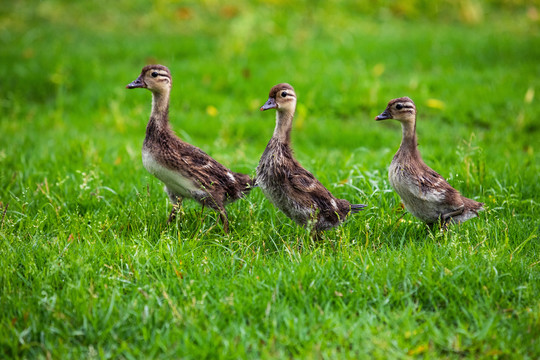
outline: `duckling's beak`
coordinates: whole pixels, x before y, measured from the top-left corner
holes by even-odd
[[[375,117],[375,120],[378,121],[382,120],[391,119],[393,118],[391,114],[390,114],[388,110],[385,110],[384,112]]]
[[[145,87],[144,81],[143,83],[141,76],[140,78],[140,75],[137,79],[127,85],[126,86],[127,89],[141,88]]]
[[[276,102],[274,98],[273,97],[269,97],[269,98],[267,101],[260,109],[262,111],[270,109],[274,109],[278,107]]]

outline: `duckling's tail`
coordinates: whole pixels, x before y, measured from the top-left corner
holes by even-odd
[[[246,195],[255,187],[256,187],[255,183],[255,179],[248,176],[248,175],[240,173],[234,173],[234,176],[238,183],[240,187],[239,191],[241,193],[238,197],[242,197]]]
[[[457,216],[452,217],[452,220],[456,222],[461,223],[475,217],[477,217],[479,212],[484,210],[483,206],[484,204],[471,199],[465,198],[467,197],[461,196],[464,204],[464,209],[463,213]]]
[[[254,178],[249,178],[248,176],[248,180],[245,183],[246,185],[244,189],[244,193],[247,195],[254,187],[257,187],[256,183],[256,179]]]
[[[367,205],[361,204],[351,204],[351,213],[357,213],[362,210],[366,207],[367,207]]]

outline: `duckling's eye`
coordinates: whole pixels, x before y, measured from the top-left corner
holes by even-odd
[[[151,76],[155,78],[156,77],[158,76],[158,72],[152,72]]]
[[[283,97],[286,97],[288,95],[287,92],[286,93],[285,91],[281,93],[282,98]]]
[[[397,104],[396,107],[397,110],[401,110],[403,107],[403,105],[401,104]]]

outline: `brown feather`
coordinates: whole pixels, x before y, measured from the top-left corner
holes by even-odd
[[[144,156],[148,157],[149,166],[146,162],[145,167],[159,179],[165,183],[167,193],[175,205],[177,200],[186,197],[192,198],[204,205],[220,211],[226,232],[229,226],[224,205],[239,199],[251,191],[255,181],[247,175],[233,172],[198,148],[180,139],[171,129],[169,123],[169,94],[172,82],[172,78],[168,69],[161,65],[148,65],[143,68],[141,74],[137,80],[141,80],[144,87],[152,91],[153,97],[152,112],[146,130],[146,136],[143,143],[143,164],[145,160]]]
[[[270,140],[260,160],[257,170],[257,183],[263,192],[273,204],[290,218],[300,225],[312,227],[316,231],[327,230],[336,226],[343,222],[354,206],[354,212],[363,209],[364,205],[352,205],[346,200],[336,198],[308,171],[302,167],[294,157],[290,143],[290,133],[294,111],[294,107],[278,108],[278,116],[276,128],[274,135]],[[275,98],[278,103],[290,101],[290,97],[282,98],[276,94],[284,90],[290,90],[294,99],[294,89],[288,84],[278,84],[270,89],[269,98]],[[283,133],[286,136],[278,136]]]
[[[446,222],[453,220],[457,222],[461,222],[477,215],[483,204],[464,197],[445,180],[442,176],[425,164],[418,150],[416,130],[416,108],[413,101],[408,96],[391,100],[383,113],[376,118],[377,120],[394,119],[401,121],[403,135],[401,145],[394,157],[389,169],[389,178],[392,185],[401,198],[406,208],[415,216],[429,224],[434,223],[444,218]]]

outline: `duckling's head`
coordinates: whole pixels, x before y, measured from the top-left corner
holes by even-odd
[[[378,121],[382,120],[393,119],[397,120],[401,122],[414,122],[416,118],[416,108],[414,103],[411,98],[405,97],[394,99],[389,102],[386,109],[379,115],[374,119]]]
[[[162,65],[147,65],[142,69],[141,73],[138,78],[125,87],[129,89],[140,88],[146,88],[155,93],[163,93],[170,90],[172,83],[172,78],[170,72],[168,68]]]
[[[282,83],[272,87],[269,93],[269,97],[267,101],[260,109],[262,111],[270,109],[275,109],[279,112],[285,111],[286,112],[294,112],[296,105],[296,95],[292,86],[286,83]]]

